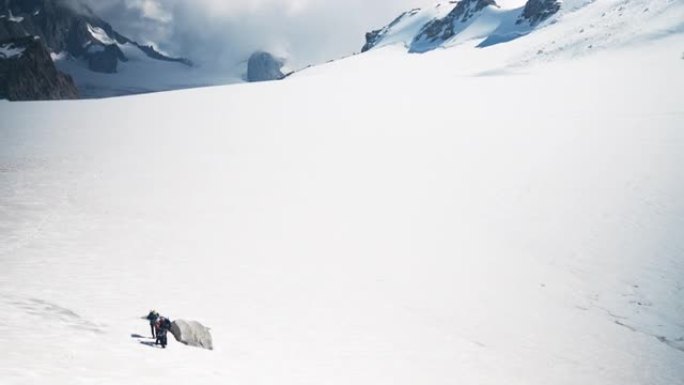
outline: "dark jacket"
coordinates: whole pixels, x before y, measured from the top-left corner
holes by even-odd
[[[147,315],[146,319],[150,322],[151,325],[154,325],[159,317],[159,313],[152,311]]]
[[[171,326],[171,322],[168,318],[160,317],[157,327],[157,335],[160,336],[165,336],[168,331],[170,330]]]

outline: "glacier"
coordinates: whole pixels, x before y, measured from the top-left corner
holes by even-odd
[[[295,73],[283,81],[211,87],[97,100],[13,103],[0,100],[0,344],[4,347],[0,376],[2,384],[158,384],[163,383],[232,384],[614,384],[673,385],[684,379],[684,237],[684,104],[682,3],[669,1],[668,13],[644,12],[643,1],[586,2],[554,23],[522,38],[478,49],[479,38],[422,54],[409,54],[401,42]],[[214,351],[192,349],[174,341],[163,351],[138,342],[150,329],[140,317],[153,307],[172,319],[195,319],[212,328]],[[604,12],[616,22],[589,25]],[[620,21],[619,12],[641,18]]]

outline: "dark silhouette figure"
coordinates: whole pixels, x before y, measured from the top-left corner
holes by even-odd
[[[157,322],[160,317],[159,313],[154,310],[151,310],[147,316],[144,318],[149,321],[151,329],[152,337],[152,338],[156,338],[155,327],[155,326]]]
[[[160,316],[157,321],[156,326],[156,340],[155,344],[159,344],[163,348],[165,348],[168,342],[167,335],[171,327],[171,321],[167,318]]]

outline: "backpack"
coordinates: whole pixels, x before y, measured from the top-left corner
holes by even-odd
[[[161,322],[161,326],[160,328],[164,330],[169,330],[171,327],[171,321],[167,318],[166,318]]]

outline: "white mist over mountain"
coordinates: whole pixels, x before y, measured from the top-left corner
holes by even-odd
[[[235,1],[203,0],[190,1],[180,0],[117,0],[113,1],[89,0],[91,7],[119,30],[139,40],[157,43],[162,50],[188,57],[203,66],[232,66],[244,60],[255,50],[267,50],[289,58],[295,68],[347,55],[359,50],[364,41],[364,33],[370,29],[384,25],[399,13],[407,9],[434,4],[433,0],[381,0],[377,1],[351,0],[240,0]]]

